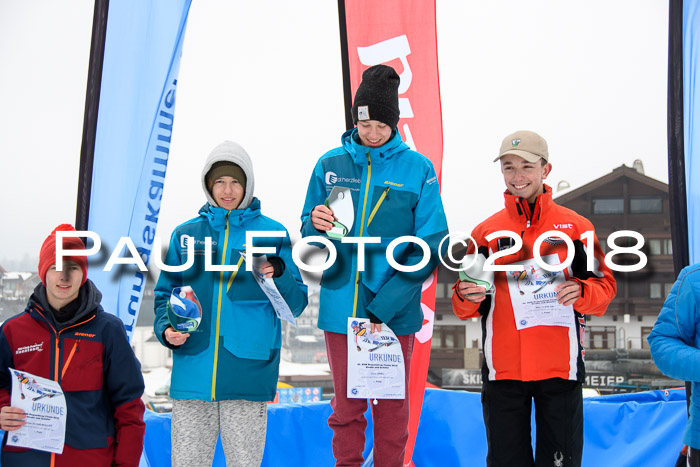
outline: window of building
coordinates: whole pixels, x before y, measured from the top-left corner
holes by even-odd
[[[587,334],[588,338],[586,339],[587,343],[586,347],[590,349],[611,349],[616,348],[616,328],[613,326],[592,326],[587,329]]]
[[[671,239],[648,239],[649,253],[651,255],[673,255],[672,244]]]
[[[672,240],[670,239],[663,239],[662,241],[664,250],[666,255],[671,255],[673,254],[672,245]]]
[[[641,213],[662,213],[662,199],[659,197],[641,197],[637,198],[633,196],[630,200],[630,213],[638,214]]]
[[[656,299],[665,299],[669,294],[674,283],[649,283],[649,298]]]
[[[445,295],[446,284],[444,283],[438,282],[436,285],[436,298],[440,299],[441,298],[446,298]]]
[[[441,346],[441,340],[439,336],[439,330],[441,326],[438,326],[434,325],[433,332],[433,337],[431,341],[431,348],[433,349],[440,348]]]
[[[435,326],[434,328],[431,346],[433,348],[465,348],[466,332],[465,326]]]
[[[650,327],[642,326],[641,329],[641,341],[642,349],[648,349],[650,348],[647,339],[653,328],[654,327]]]
[[[662,248],[662,244],[660,239],[649,239],[648,242],[650,255],[661,255]]]
[[[601,198],[599,199],[593,199],[593,214],[609,214],[624,213],[624,198]]]
[[[436,298],[441,299],[439,298],[444,298],[451,299],[453,293],[452,286],[454,284],[448,283],[442,283],[438,282],[436,285]]]
[[[653,299],[657,299],[662,298],[662,294],[661,285],[660,283],[650,283],[649,286],[649,297]]]

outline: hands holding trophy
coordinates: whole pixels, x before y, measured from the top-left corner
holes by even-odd
[[[183,286],[174,288],[171,294],[170,299],[167,303],[167,316],[171,326],[165,330],[165,337],[168,342],[175,346],[179,346],[185,343],[190,333],[196,331],[202,319],[202,312],[201,305],[191,286]]]
[[[483,270],[486,259],[482,253],[465,254],[459,273],[460,282],[457,290],[459,294],[467,300],[475,303],[483,301],[486,297],[486,295],[490,295],[494,293],[494,271]]]

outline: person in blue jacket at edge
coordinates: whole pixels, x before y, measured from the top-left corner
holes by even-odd
[[[667,297],[655,324],[648,338],[653,359],[660,371],[669,377],[691,382],[691,396],[688,419],[683,440],[688,449],[687,458],[688,466],[700,467],[700,267],[700,263],[684,267]]]
[[[323,236],[335,226],[348,237],[381,237],[380,243],[365,244],[365,270],[358,270],[358,244],[344,243],[335,235],[329,237],[337,251],[336,261],[322,276],[318,326],[325,331],[325,339],[334,388],[331,413],[328,423],[333,431],[332,447],[337,466],[358,466],[362,464],[365,438],[367,400],[347,398],[347,322],[349,317],[370,318],[372,332],[379,331],[384,323],[397,335],[402,348],[407,384],[415,333],[422,328],[423,314],[420,302],[422,284],[435,269],[439,260],[437,252],[440,241],[447,235],[447,225],[435,170],[429,159],[411,149],[402,140],[397,128],[399,117],[398,90],[400,78],[394,69],[385,65],[376,65],[365,70],[355,96],[351,114],[357,127],[344,133],[341,138],[342,146],[328,152],[319,159],[312,173],[301,218],[303,236]],[[373,463],[377,466],[403,466],[407,438],[409,405],[407,396],[404,400],[388,399],[380,400],[373,406],[374,442]],[[429,245],[430,258],[427,264],[415,272],[399,272],[390,266],[385,256],[387,245],[400,236],[416,236]],[[340,226],[338,217],[324,203],[335,186],[350,189],[354,214],[351,226]],[[410,242],[399,244],[394,251],[394,259],[401,265],[416,265],[425,257],[420,246]]]
[[[261,214],[261,202],[254,195],[254,177],[251,159],[239,144],[226,140],[212,150],[203,168],[201,180],[207,202],[199,211],[198,216],[175,228],[164,263],[170,266],[186,264],[190,245],[195,264],[182,272],[161,272],[155,291],[155,333],[162,344],[174,351],[170,395],[173,400],[172,425],[172,466],[211,465],[219,432],[228,466],[260,466],[265,445],[267,414],[266,401],[274,400],[278,380],[281,340],[281,323],[271,303],[245,264],[246,231],[275,231],[284,233],[282,237],[255,238],[254,247],[274,247],[275,251],[259,268],[260,273],[271,279],[294,316],[300,315],[308,303],[307,289],[291,256],[290,240],[285,226]],[[175,331],[168,318],[167,307],[173,288],[190,286],[201,303],[202,315],[198,328],[188,333]],[[238,265],[238,271],[206,271],[207,263],[217,266]],[[211,257],[205,259],[207,238],[211,238]]]

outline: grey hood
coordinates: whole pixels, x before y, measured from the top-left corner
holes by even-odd
[[[254,193],[254,178],[252,162],[246,151],[237,143],[230,141],[225,141],[213,149],[207,159],[201,174],[202,185],[207,201],[213,206],[218,207],[207,187],[206,176],[214,163],[223,161],[233,163],[239,166],[244,172],[247,179],[244,197],[237,209],[245,209],[249,206],[253,199]]]

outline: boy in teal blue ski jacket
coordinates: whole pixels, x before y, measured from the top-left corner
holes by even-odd
[[[377,65],[366,70],[356,93],[352,113],[357,127],[342,134],[342,146],[323,155],[317,163],[312,173],[302,214],[302,236],[325,236],[333,228],[349,237],[376,237],[378,242],[364,245],[364,272],[358,266],[358,244],[344,242],[335,235],[327,235],[338,253],[335,262],[322,276],[318,326],[325,331],[326,346],[334,384],[333,412],[328,425],[334,430],[333,451],[338,465],[361,465],[363,459],[366,400],[347,398],[347,334],[348,318],[370,318],[372,333],[385,323],[398,337],[404,357],[406,382],[409,374],[414,334],[422,328],[423,316],[420,300],[423,283],[438,265],[438,246],[448,231],[436,173],[430,160],[409,148],[402,140],[397,128],[399,118],[398,95],[399,77],[391,66]],[[384,466],[402,466],[408,432],[408,398],[401,400],[382,399],[373,407],[374,433],[374,464]],[[404,236],[414,236],[426,243],[429,251],[410,241],[399,243],[393,251],[393,257],[398,264],[406,266],[417,265],[424,257],[430,257],[417,271],[399,272],[386,259],[387,246],[394,240]],[[335,186],[348,189],[353,206],[348,215],[333,212],[325,203]]]
[[[249,156],[238,144],[227,141],[216,147],[208,158],[202,173],[202,184],[208,203],[201,208],[198,216],[178,226],[173,232],[164,264],[171,266],[187,264],[188,246],[193,247],[194,264],[182,272],[161,272],[155,291],[155,333],[162,344],[174,350],[170,394],[173,399],[173,462],[185,465],[212,457],[220,428],[227,461],[233,463],[233,452],[248,446],[250,457],[236,459],[236,465],[260,464],[264,447],[266,412],[265,402],[275,398],[280,363],[281,323],[272,304],[255,279],[244,259],[247,231],[273,231],[282,233],[282,237],[255,237],[254,247],[273,247],[275,252],[267,254],[267,261],[260,266],[260,272],[271,279],[294,316],[299,316],[307,304],[307,289],[291,256],[290,238],[283,225],[261,214],[259,199],[253,197],[253,170]],[[201,305],[202,315],[198,328],[189,334],[175,331],[168,317],[168,303],[174,288],[191,286]],[[207,270],[213,267],[238,265],[238,271]],[[211,256],[207,258],[206,238],[211,240]],[[240,417],[247,409],[252,413],[246,421]],[[205,410],[212,410],[213,416],[203,416]],[[238,423],[230,423],[231,417],[238,417]]]
[[[691,465],[700,465],[700,263],[686,267],[681,271],[668,296],[653,328],[648,337],[652,356],[657,366],[667,376],[681,380],[690,381],[692,385],[692,393],[690,401],[690,416],[684,433],[684,443],[690,448],[688,456]]]
[[[315,166],[308,189],[302,219],[302,236],[326,236],[312,225],[310,213],[318,205],[322,205],[334,186],[350,187],[356,217],[347,237],[381,237],[381,243],[365,245],[365,271],[357,272],[357,245],[331,239],[338,253],[335,263],[323,273],[318,327],[326,331],[345,334],[348,316],[368,318],[368,310],[399,335],[412,334],[421,329],[423,318],[419,303],[422,283],[437,266],[439,260],[437,252],[439,244],[448,232],[437,179],[432,163],[424,156],[410,149],[395,128],[386,144],[377,148],[364,147],[359,140],[357,127],[344,133],[341,139],[343,146],[325,153]],[[430,261],[417,272],[399,273],[389,264],[385,255],[387,247],[392,240],[402,236],[415,236],[425,241],[430,249]],[[400,265],[416,265],[424,256],[423,250],[416,244],[405,242],[394,248],[394,257]],[[358,300],[354,298],[356,277],[364,287],[358,289]]]

